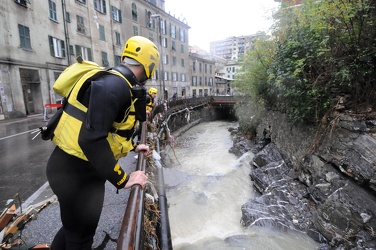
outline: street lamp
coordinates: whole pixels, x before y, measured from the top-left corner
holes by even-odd
[[[158,24],[157,31],[160,48],[160,58],[162,59],[160,64],[159,65],[161,74],[160,75],[160,85],[161,93],[163,93],[163,99],[165,100],[167,99],[166,95],[164,77],[164,68],[162,48],[163,47],[162,44],[161,25],[161,15],[159,14],[151,14],[150,17],[150,19],[156,19],[158,20]]]

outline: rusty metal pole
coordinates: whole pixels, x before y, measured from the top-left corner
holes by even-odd
[[[143,201],[144,191],[139,185],[135,185],[131,187],[131,191],[123,219],[117,243],[117,250],[134,250],[143,249],[140,246],[143,233],[142,231],[143,227]],[[146,161],[144,156],[142,152],[138,152],[137,170],[145,171]],[[142,122],[141,143],[146,144],[147,122]]]

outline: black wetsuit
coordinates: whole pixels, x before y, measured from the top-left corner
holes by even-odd
[[[79,136],[79,144],[88,161],[70,155],[56,147],[49,159],[47,165],[47,177],[53,192],[57,195],[60,205],[61,219],[63,226],[56,235],[51,246],[51,250],[75,250],[92,249],[93,239],[102,210],[106,179],[119,189],[123,188],[126,183],[117,184],[126,174],[122,169],[120,173],[113,168],[117,162],[106,139],[114,121],[121,122],[127,109],[131,104],[130,86],[122,78],[110,74],[98,77],[83,93],[81,102],[88,108],[87,117],[81,128]]]

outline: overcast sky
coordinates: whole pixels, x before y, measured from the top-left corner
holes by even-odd
[[[228,1],[214,0],[165,0],[165,11],[173,16],[182,20],[185,18],[187,23],[191,28],[189,30],[189,45],[192,46],[196,45],[209,52],[211,41],[221,40],[231,36],[238,36],[255,34],[260,31],[267,31],[272,23],[271,19],[272,11],[277,9],[279,3],[272,0],[232,0]]]

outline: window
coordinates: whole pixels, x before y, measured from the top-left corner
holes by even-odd
[[[74,49],[73,45],[69,45],[69,53],[70,55],[74,55]]]
[[[138,21],[138,18],[137,7],[135,3],[132,3],[132,20],[136,22]]]
[[[184,59],[181,59],[181,67],[185,68],[183,67],[185,67],[185,63]]]
[[[71,21],[70,12],[66,12],[66,21],[67,23],[71,23]]]
[[[27,1],[25,0],[15,0],[15,2],[25,7],[27,7]]]
[[[49,16],[51,20],[56,21],[57,21],[56,5],[56,3],[54,1],[50,0],[48,1],[49,5]]]
[[[86,4],[86,0],[75,0],[78,2],[84,4]]]
[[[193,61],[193,64],[192,67],[194,73],[196,70],[196,63],[197,62]]]
[[[202,77],[199,77],[199,86],[202,86]]]
[[[101,53],[102,57],[102,66],[106,66],[105,67],[109,65],[107,53],[102,51]]]
[[[106,14],[106,1],[104,0],[94,0],[94,9],[103,14]]]
[[[167,38],[162,38],[162,46],[165,48],[167,48]]]
[[[168,55],[164,55],[163,58],[163,64],[168,64]]]
[[[115,31],[115,44],[117,45],[121,45],[120,33]]]
[[[151,13],[152,12],[148,12],[149,18],[149,21],[151,29],[155,30],[156,28],[156,19],[155,18],[151,18]],[[150,16],[149,14],[150,13]]]
[[[176,26],[173,24],[171,24],[170,27],[170,34],[172,38],[176,38]]]
[[[92,56],[91,49],[86,47],[78,46],[80,45],[75,45],[76,49],[76,56],[77,56],[81,55],[82,59],[87,60],[93,61],[92,60]]]
[[[137,36],[138,34],[138,27],[137,26],[133,26],[133,35]]]
[[[185,42],[185,30],[181,29],[180,30],[180,40],[181,42]]]
[[[187,74],[183,73],[181,75],[181,81],[184,82],[186,81],[186,75]]]
[[[152,13],[149,11],[145,10],[145,26],[148,28],[152,28],[152,25],[155,29],[155,22],[156,21],[152,20],[151,15]]]
[[[172,72],[172,79],[173,81],[177,81],[178,79],[178,73],[174,72]]]
[[[31,45],[30,32],[29,28],[25,26],[19,24],[18,26],[20,39],[20,47],[24,49],[31,49]]]
[[[164,74],[164,80],[168,80],[168,72],[165,71]]]
[[[209,68],[209,73],[212,74],[212,65],[210,65]]]
[[[115,54],[114,62],[115,60],[115,65],[120,65],[121,63],[121,56],[116,56]]]
[[[172,46],[171,47],[173,51],[176,51],[176,48],[175,41],[171,41]]]
[[[193,76],[192,79],[192,86],[197,86],[197,76]]]
[[[213,86],[213,78],[211,77],[209,77],[209,86]]]
[[[166,35],[166,20],[160,20],[160,32],[165,35]]]
[[[66,56],[65,46],[65,42],[64,41],[51,36],[48,36],[49,41],[50,49],[51,56],[58,58],[65,58]]]
[[[175,66],[176,64],[176,57],[172,57],[172,65]]]
[[[207,73],[207,64],[204,64],[204,72]]]
[[[154,80],[158,80],[158,77],[159,73],[157,69],[156,71],[155,69],[154,74],[151,79]]]
[[[82,16],[77,15],[77,31],[80,33],[85,34],[85,29],[84,20]]]
[[[105,36],[105,31],[104,26],[99,24],[99,39],[103,41],[106,41]]]
[[[184,53],[184,46],[185,45],[181,44],[181,53]]]
[[[113,6],[111,6],[111,11],[112,19],[117,22],[121,23],[122,21],[121,10],[120,10]]]

